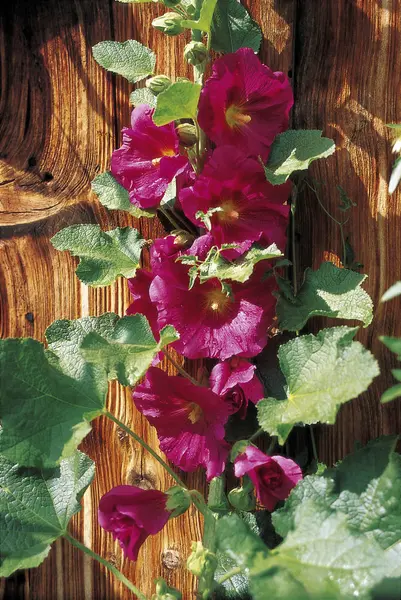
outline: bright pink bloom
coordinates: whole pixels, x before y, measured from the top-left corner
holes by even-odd
[[[135,274],[135,277],[128,280],[128,286],[132,296],[133,300],[126,311],[127,316],[139,313],[144,315],[147,319],[154,335],[157,340],[159,339],[159,328],[157,322],[158,315],[156,305],[151,302],[149,295],[149,289],[153,278],[152,273],[143,269],[138,269]]]
[[[220,281],[212,279],[201,285],[198,279],[192,289],[188,290],[189,278],[189,266],[166,259],[150,287],[150,298],[157,305],[159,328],[171,323],[177,330],[181,337],[174,345],[178,352],[189,358],[209,357],[224,360],[234,355],[250,357],[259,354],[267,342],[267,331],[273,320],[276,301],[272,294],[275,283],[273,278],[262,279],[268,266],[265,262],[261,263],[247,283],[243,284],[232,283],[230,297],[223,292]]]
[[[249,476],[255,487],[257,496],[261,504],[270,511],[273,511],[278,501],[285,500],[288,496],[291,490],[302,478],[302,472],[299,466],[293,460],[279,456],[268,456],[253,446],[248,446],[245,451],[236,458],[234,464],[234,470],[236,477]]]
[[[170,516],[170,512],[166,510],[167,495],[157,490],[145,490],[129,485],[122,485],[113,488],[100,499],[98,514],[99,523],[102,528],[113,534],[113,538],[118,541],[126,556],[132,560],[137,560],[138,551],[149,535],[158,533],[164,527]]]
[[[255,373],[256,366],[245,359],[236,357],[230,359],[219,363],[212,369],[210,376],[210,383],[212,391],[224,398],[231,408],[232,414],[239,412],[241,418],[245,418],[249,400],[255,404],[264,397],[264,390],[261,382]]]
[[[230,259],[248,250],[254,241],[268,245],[275,243],[284,252],[286,243],[286,229],[288,224],[289,206],[284,204],[288,199],[291,187],[290,183],[279,186],[272,186],[266,179],[262,165],[256,159],[248,157],[232,146],[223,146],[216,149],[193,186],[183,189],[180,196],[181,204],[186,216],[197,226],[205,226],[196,216],[198,211],[206,213],[211,209],[221,209],[210,216],[211,232],[215,245],[220,246],[226,243],[238,243],[238,248],[228,251],[231,255],[224,255]]]
[[[293,104],[293,94],[288,78],[281,72],[274,72],[263,64],[250,48],[243,48],[234,53],[226,55],[214,62],[212,75],[206,82],[201,94],[199,105],[199,124],[213,142],[219,145],[231,144],[243,149],[245,154],[267,158],[270,147],[276,135],[288,127],[289,112]]]
[[[187,165],[187,158],[179,154],[179,141],[173,123],[159,127],[154,124],[152,117],[154,109],[142,104],[133,110],[131,118],[131,128],[123,128],[123,144],[119,149],[113,152],[111,160],[111,171],[113,175],[122,186],[128,190],[131,203],[142,208],[150,208],[158,206],[169,184],[175,176],[184,171]]]
[[[195,385],[183,377],[169,376],[160,369],[151,367],[148,371],[144,382],[135,389],[133,397],[136,406],[147,418],[157,431],[161,449],[175,465],[188,472],[196,470],[201,465],[207,470],[208,480],[221,474],[224,469],[229,447],[224,440],[225,431],[224,427],[229,415],[228,406],[208,388]]]

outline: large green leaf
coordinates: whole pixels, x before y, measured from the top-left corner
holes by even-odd
[[[155,212],[143,210],[130,203],[128,191],[118,183],[110,172],[105,172],[95,177],[91,184],[92,190],[98,197],[100,202],[107,208],[111,210],[121,210],[127,212],[137,218],[144,217],[153,217]],[[153,96],[151,92],[147,91]]]
[[[142,248],[145,242],[139,232],[131,227],[119,228],[105,232],[101,230],[100,225],[88,224],[77,224],[65,228],[58,232],[51,240],[54,247],[61,251],[69,250],[73,256],[79,256],[80,261],[76,271],[77,276],[83,283],[93,286],[106,286],[112,284],[118,276],[129,278],[134,276],[139,264]]]
[[[62,461],[59,467],[46,470],[28,469],[11,463],[0,455],[0,577],[7,577],[16,570],[39,566],[46,557],[52,543],[66,532],[69,521],[80,509],[80,499],[94,477],[94,463],[86,456],[76,451],[71,457]]]
[[[257,23],[252,19],[243,5],[237,0],[218,0],[216,8],[214,12],[211,30],[212,40],[211,44],[213,49],[218,52],[228,53],[235,52],[240,48],[252,48],[255,52],[259,51],[262,39],[262,35],[261,30]]]
[[[80,346],[80,351],[85,360],[89,363],[106,369],[110,380],[116,379],[123,385],[134,385],[145,373],[150,366],[158,352],[168,344],[176,341],[179,337],[174,327],[168,325],[160,331],[160,341],[156,343],[147,319],[141,314],[124,317],[118,320],[111,335],[106,336],[93,331],[84,338]]]
[[[130,103],[136,107],[144,104],[149,106],[152,108],[156,108],[157,100],[156,102],[156,97],[149,89],[145,87],[146,88],[140,88],[136,89],[131,93],[130,98]]]
[[[180,119],[196,119],[198,103],[201,89],[201,85],[187,81],[179,81],[172,84],[164,91],[157,96],[157,105],[153,117],[155,124],[159,126],[165,125],[173,121]]]
[[[155,53],[135,40],[129,40],[124,42],[108,41],[104,41],[97,44],[92,48],[94,58],[101,66],[107,70],[121,75],[127,79],[130,83],[135,83],[145,78],[149,75],[153,74],[156,61]]]
[[[46,468],[56,466],[62,458],[72,455],[78,445],[90,430],[90,421],[103,412],[107,391],[107,377],[97,370],[95,379],[89,369],[78,369],[76,375],[63,372],[58,359],[54,353],[45,350],[42,344],[32,339],[0,339],[0,372],[1,378],[0,415],[2,423],[0,434],[0,453],[13,462],[21,465]]]
[[[366,276],[347,269],[339,268],[330,262],[323,262],[317,271],[306,269],[304,281],[297,295],[294,296],[286,289],[284,294],[280,294],[277,305],[277,312],[279,327],[284,330],[299,331],[304,327],[310,317],[319,315],[327,317],[356,320],[361,320],[366,327],[371,323],[373,316],[373,304],[371,298],[361,287],[362,282],[366,279]]]
[[[217,0],[203,0],[201,8],[200,13],[199,19],[195,20],[185,20],[181,21],[181,26],[186,28],[200,30],[208,33],[210,30],[214,11],[216,6]]]
[[[281,185],[288,179],[293,172],[297,171],[306,170],[313,161],[320,158],[326,158],[335,152],[335,145],[332,139],[322,137],[322,131],[318,130],[289,130],[278,135],[275,139],[272,146],[268,161],[265,167],[266,178],[274,185]]]
[[[373,379],[379,374],[378,364],[373,355],[359,343],[352,341],[358,328],[337,327],[320,331],[317,336],[311,335],[301,336],[281,346],[278,353],[280,366],[287,383],[287,398],[282,400],[268,398],[260,401],[257,406],[259,423],[262,428],[271,435],[277,435],[280,443],[284,443],[293,426],[297,424],[322,422],[327,423],[334,423],[340,405],[356,397],[368,388]]]

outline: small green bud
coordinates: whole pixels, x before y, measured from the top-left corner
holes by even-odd
[[[168,12],[163,15],[157,18],[152,21],[152,25],[158,30],[168,35],[173,36],[177,35],[183,32],[183,28],[181,24],[182,19],[180,15],[172,12]]]
[[[187,561],[187,567],[189,571],[197,577],[208,578],[209,576],[213,576],[217,566],[217,559],[216,555],[204,547],[201,541],[196,542],[192,542],[192,552]]]
[[[169,496],[166,506],[167,510],[171,512],[170,518],[174,518],[184,513],[191,506],[192,500],[189,491],[179,486],[175,486],[171,488],[165,493]]]
[[[182,595],[179,591],[174,588],[169,587],[163,578],[159,578],[155,580],[156,586],[156,593],[152,595],[151,600],[182,600]]]
[[[162,2],[166,7],[171,8],[177,6],[179,3],[180,5],[181,0],[162,0]]]
[[[210,481],[208,499],[208,506],[213,512],[222,513],[227,513],[230,509],[225,491],[225,478],[222,474],[222,476],[215,477]]]
[[[177,125],[176,130],[179,140],[182,145],[186,147],[190,147],[194,145],[197,141],[196,127],[189,123],[184,123]]]
[[[256,506],[256,501],[255,497],[253,493],[254,487],[252,482],[248,476],[244,476],[243,479],[242,486],[236,488],[230,491],[228,495],[228,498],[231,504],[235,509],[246,512],[250,511],[255,510]]]
[[[205,45],[201,42],[192,41],[185,46],[184,51],[184,57],[187,62],[193,66],[197,66],[203,64],[208,58],[208,51]]]
[[[157,75],[146,80],[146,87],[156,96],[167,89],[172,83],[171,79],[165,75]]]

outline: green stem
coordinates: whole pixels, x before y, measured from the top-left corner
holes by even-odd
[[[103,414],[115,423],[124,431],[129,435],[151,454],[159,463],[170,475],[176,482],[177,484],[185,489],[187,489],[186,485],[180,478],[169,466],[144,440],[118,419],[111,413],[109,411],[105,410]]]
[[[319,462],[318,457],[316,442],[314,434],[313,427],[310,425],[309,427],[313,453],[315,459],[317,463]]]
[[[297,276],[297,260],[296,243],[295,226],[296,222],[295,217],[296,211],[297,191],[297,187],[294,183],[293,186],[291,196],[291,214],[292,218],[291,225],[291,231],[292,269],[293,269],[292,274],[294,295],[296,296],[298,291]]]
[[[120,572],[116,567],[96,553],[86,546],[80,542],[75,538],[67,533],[62,536],[74,546],[92,558],[100,563],[113,573],[115,577],[119,580],[140,600],[147,600],[145,595]]]
[[[201,386],[201,384],[182,368],[172,357],[166,350],[162,350],[163,353],[168,360],[177,370],[181,375],[193,383],[194,385]]]
[[[159,205],[158,209],[165,217],[171,224],[175,229],[179,229],[181,228],[179,224],[169,212],[168,210],[160,206]]]
[[[257,430],[253,435],[249,437],[249,441],[253,441],[254,440],[264,433],[264,430],[261,428]]]
[[[205,517],[207,517],[209,510],[206,503],[204,498],[201,493],[197,490],[190,490],[190,494],[193,502],[196,507],[201,514]]]
[[[271,441],[268,448],[266,452],[266,454],[270,455],[273,451],[277,443],[277,436],[272,436],[271,439]]]
[[[217,580],[217,582],[219,585],[230,579],[236,575],[242,573],[242,568],[240,567],[235,567],[229,571],[224,575]]]

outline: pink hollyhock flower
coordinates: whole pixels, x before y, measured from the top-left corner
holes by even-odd
[[[173,123],[159,127],[154,124],[152,117],[154,109],[142,104],[133,110],[131,118],[131,128],[123,128],[123,144],[119,149],[113,152],[111,160],[111,171],[113,175],[122,186],[128,190],[131,203],[142,208],[150,208],[158,206],[169,184],[175,176],[184,171],[188,163],[187,158],[179,154],[179,141]]]
[[[145,490],[129,485],[122,485],[113,488],[100,499],[98,514],[99,523],[102,528],[113,534],[113,538],[118,541],[126,556],[132,560],[137,560],[138,551],[149,535],[158,533],[164,527],[170,516],[170,512],[166,510],[168,495],[156,490]]]
[[[232,414],[239,412],[241,419],[245,418],[249,400],[255,404],[264,397],[264,390],[261,382],[255,373],[256,366],[245,359],[237,357],[233,357],[230,359],[219,363],[213,368],[209,379],[212,391],[224,398],[231,408]]]
[[[202,284],[197,280],[191,290],[188,289],[189,279],[188,266],[167,259],[154,278],[150,288],[150,298],[158,306],[158,324],[160,328],[168,324],[173,325],[180,335],[180,339],[174,345],[178,352],[189,358],[209,357],[224,360],[234,355],[249,357],[259,354],[267,342],[267,331],[273,320],[275,308],[275,299],[272,294],[275,285],[273,277],[263,281],[262,276],[267,268],[266,263],[260,263],[260,268],[256,268],[250,280],[244,284],[232,283],[230,296],[223,293],[220,281],[212,279]]]
[[[229,415],[228,406],[208,388],[197,386],[182,377],[168,375],[159,369],[151,367],[148,371],[144,382],[135,389],[133,398],[137,408],[157,430],[161,449],[175,465],[188,472],[193,471],[202,466],[206,469],[208,480],[223,473],[229,447],[224,438],[225,432],[224,427]]]
[[[257,496],[261,504],[266,507],[269,511],[273,511],[278,501],[285,500],[288,496],[291,490],[302,478],[302,472],[299,466],[293,460],[279,456],[268,456],[253,446],[248,446],[244,452],[236,457],[234,464],[234,470],[236,477],[249,476],[255,487]]]
[[[293,103],[293,94],[288,78],[281,72],[272,72],[270,68],[262,64],[251,48],[241,48],[235,53],[226,55],[214,62],[212,75],[206,82],[200,97],[198,121],[201,127],[214,143],[218,145],[231,144],[243,149],[246,154],[261,157],[267,159],[270,147],[276,135],[287,128],[289,113]]]
[[[291,187],[290,183],[279,186],[272,186],[266,179],[262,165],[256,159],[248,157],[232,146],[223,146],[216,149],[193,186],[183,189],[180,196],[181,204],[185,214],[195,225],[204,227],[204,223],[196,217],[198,211],[206,213],[211,209],[220,209],[210,216],[211,234],[217,247],[227,243],[234,243],[239,246],[234,250],[225,251],[224,257],[233,258],[249,249],[254,241],[269,245],[275,242],[281,250],[285,250],[286,238],[286,229],[288,224],[289,206],[284,204],[288,199]]]
[[[133,299],[126,311],[126,315],[133,315],[139,313],[144,315],[147,319],[152,330],[154,336],[156,340],[159,340],[159,328],[157,323],[158,315],[156,305],[151,302],[149,294],[150,285],[153,279],[153,275],[144,269],[136,269],[135,277],[128,280],[128,286]]]

